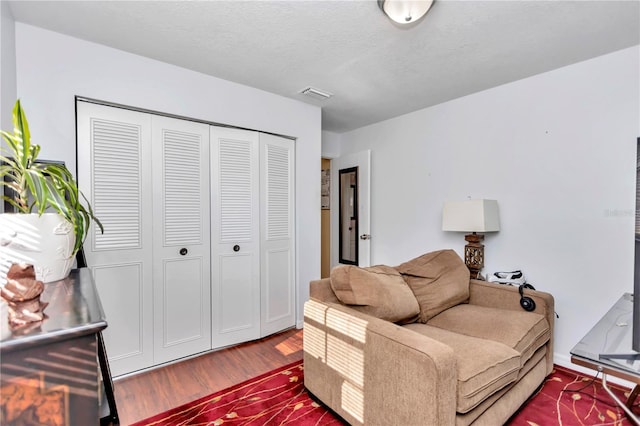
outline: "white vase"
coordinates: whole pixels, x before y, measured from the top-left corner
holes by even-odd
[[[62,279],[68,276],[74,261],[72,254],[75,243],[75,237],[72,224],[62,216],[56,213],[46,213],[41,216],[34,214],[5,213],[0,215],[0,286],[5,284],[7,271],[12,263],[25,263],[34,265],[37,279],[46,283]]]

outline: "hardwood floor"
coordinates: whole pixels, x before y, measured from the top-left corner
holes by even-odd
[[[153,370],[128,377],[114,380],[116,402],[121,425],[127,425],[223,389],[284,365],[302,359],[302,330],[292,329],[266,338],[213,352]]]

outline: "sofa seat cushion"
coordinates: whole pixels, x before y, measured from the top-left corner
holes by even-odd
[[[469,336],[490,340],[504,344],[518,352],[521,358],[520,365],[524,365],[538,349],[544,345],[550,338],[550,328],[546,318],[542,315],[530,312],[494,308],[469,304],[462,304],[446,310],[430,320],[428,324],[439,328]]]
[[[425,323],[434,316],[451,307],[469,300],[469,285],[470,273],[464,262],[455,251],[449,249],[431,252],[404,263],[396,267],[411,288],[420,306],[419,322]]]
[[[343,303],[361,312],[392,322],[403,323],[415,321],[419,312],[419,305],[413,293],[398,271],[392,267],[383,265],[362,268],[350,265],[342,265],[334,268],[330,274],[332,288],[337,298]]]
[[[402,326],[452,347],[456,359],[457,377],[457,389],[456,412],[465,413],[471,410],[487,398],[493,394],[517,379],[520,366],[520,356],[518,352],[501,343],[463,335],[421,323],[415,323]]]

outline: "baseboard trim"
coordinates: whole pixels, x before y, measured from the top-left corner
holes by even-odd
[[[554,353],[554,364],[576,371],[588,377],[592,377],[596,375],[597,371],[589,369],[576,364],[572,363],[570,357],[564,354]],[[631,382],[609,375],[607,377],[607,381],[614,383],[618,385],[633,389],[636,383]],[[598,379],[601,379],[601,375],[599,375]]]

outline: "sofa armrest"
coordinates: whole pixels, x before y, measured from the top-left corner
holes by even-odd
[[[325,278],[318,280],[314,280],[310,282],[310,298],[313,299],[324,302],[341,303],[337,297],[333,291],[330,284],[331,282],[330,278]]]
[[[520,305],[520,294],[517,286],[512,286],[471,279],[470,282],[470,294],[469,303],[471,304],[509,310],[516,310],[521,311],[524,309]],[[553,368],[553,337],[555,317],[554,297],[548,293],[540,291],[527,289],[525,292],[525,296],[532,298],[536,304],[536,308],[533,312],[542,315],[546,318],[549,325],[551,338],[548,343],[547,362],[547,374],[550,374]]]
[[[472,279],[470,282],[470,296],[469,303],[472,304],[496,308],[514,310],[522,310],[520,303],[520,295],[517,286],[513,286],[498,284]],[[533,299],[536,304],[536,308],[533,312],[546,316],[550,316],[553,320],[554,306],[554,300],[552,295],[541,291],[526,289],[524,294]]]
[[[451,348],[444,344],[389,322],[359,312],[344,305],[312,299],[305,303],[303,343],[304,349],[305,386],[317,397],[351,424],[381,425],[396,424],[411,424],[419,419],[422,424],[453,425],[455,421],[457,377],[455,357]]]

